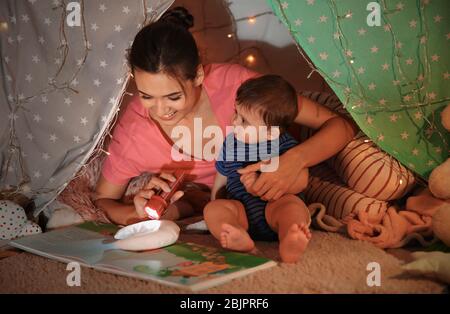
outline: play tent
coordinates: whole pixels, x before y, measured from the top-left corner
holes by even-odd
[[[449,17],[447,0],[373,1],[378,5],[368,8],[368,2],[356,0],[237,0],[230,2],[216,0],[180,1],[173,5],[185,5],[195,17],[196,25],[192,31],[198,42],[203,62],[239,62],[260,72],[271,72],[283,75],[301,90],[334,91],[360,127],[376,144],[418,175],[426,179],[432,169],[449,156],[449,137],[440,123],[439,113],[449,101],[448,81],[449,77]],[[38,213],[54,200],[73,178],[81,173],[88,161],[105,154],[104,145],[119,114],[119,108],[128,90],[129,74],[125,58],[133,37],[142,26],[158,18],[174,2],[165,0],[81,1],[4,0],[0,4],[0,39],[2,85],[0,89],[0,159],[1,173],[0,188],[4,191],[17,191],[35,199]],[[380,25],[369,26],[368,17],[380,8]],[[79,19],[72,13],[80,11]]]

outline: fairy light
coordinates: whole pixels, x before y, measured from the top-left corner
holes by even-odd
[[[101,148],[99,148],[99,152],[100,151],[104,153],[109,156],[110,154],[111,156],[111,153]]]
[[[228,34],[227,35],[228,38],[232,38],[233,36],[234,35],[230,33]]]
[[[6,22],[0,22],[0,31],[4,32],[8,31],[8,23]]]
[[[246,58],[246,62],[251,65],[255,63],[256,59],[253,54],[249,54]]]
[[[248,19],[248,23],[251,24],[255,24],[256,22],[256,18],[254,17],[249,17]]]

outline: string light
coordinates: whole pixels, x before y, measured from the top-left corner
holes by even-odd
[[[6,31],[4,32],[8,31],[8,23],[6,22],[0,22],[0,31]]]
[[[99,148],[99,152],[100,151],[104,153],[109,156],[110,154],[111,156],[111,153],[101,148]]]
[[[248,19],[248,23],[251,24],[255,24],[256,22],[256,18],[254,17],[249,17]]]
[[[255,64],[258,57],[264,60],[264,62],[269,72],[273,72],[270,64],[258,46],[254,45],[244,48],[241,47],[241,43],[238,39],[237,30],[237,24],[241,22],[249,23],[249,19],[255,22],[252,26],[256,24],[256,19],[268,15],[274,15],[272,11],[266,11],[251,16],[247,16],[235,19],[230,7],[230,3],[223,1],[223,6],[230,18],[230,22],[228,23],[217,25],[211,25],[193,30],[192,33],[196,34],[205,32],[209,30],[214,30],[227,28],[231,28],[231,31],[226,33],[226,38],[233,38],[237,51],[228,58],[220,61],[226,63],[233,62],[242,64],[246,66],[251,66]],[[250,63],[246,60],[246,57],[242,58],[241,57],[246,55],[247,51],[252,51],[253,53],[254,62]],[[207,53],[207,49],[201,49],[202,62],[208,63],[209,59]],[[206,12],[204,6],[202,6],[202,13]],[[206,14],[203,14],[203,20],[206,21]]]
[[[255,57],[251,54],[247,56],[246,59],[247,63],[251,64],[250,65],[254,63],[255,61]]]

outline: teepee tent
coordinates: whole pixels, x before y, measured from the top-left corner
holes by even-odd
[[[449,156],[449,137],[440,123],[439,113],[449,101],[448,74],[449,18],[447,0],[421,1],[374,1],[380,9],[382,18],[379,26],[369,26],[367,3],[362,1],[314,0],[237,0],[229,3],[221,0],[169,0],[75,1],[5,0],[0,3],[1,36],[0,40],[2,83],[0,90],[0,158],[1,172],[0,189],[4,191],[18,191],[34,199],[37,206],[36,215],[49,205],[91,159],[104,153],[104,144],[117,118],[119,109],[130,91],[129,74],[125,58],[134,36],[142,26],[156,19],[172,5],[183,5],[195,16],[195,26],[192,31],[198,43],[203,62],[238,62],[262,73],[275,72],[285,77],[301,90],[334,91],[360,127],[374,142],[420,176],[426,178],[432,169]],[[79,19],[72,14],[79,11]]]

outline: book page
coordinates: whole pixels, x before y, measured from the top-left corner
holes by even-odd
[[[197,290],[216,285],[232,279],[258,270],[276,265],[276,263],[266,258],[190,243],[178,243],[159,249],[140,252],[133,252],[116,249],[112,235],[118,230],[116,226],[109,224],[84,223],[84,224],[26,237],[9,242],[13,246],[43,256],[60,260],[64,262],[77,261],[100,270],[153,281],[172,286]]]
[[[104,251],[110,247],[105,241],[109,239],[108,238],[98,233],[81,228],[75,227],[71,227],[53,231],[46,233],[29,236],[16,240],[10,242],[10,245],[26,250],[32,249],[37,255],[40,252],[52,256],[60,256],[79,261],[89,264],[93,264],[102,259]]]
[[[257,267],[267,264],[268,267],[276,264],[271,260],[246,254],[228,251],[216,248],[203,246],[191,243],[178,243],[167,247],[145,252],[128,252],[120,250],[112,250],[105,252],[102,259],[95,266],[107,267],[124,271],[132,274],[136,277],[150,279],[171,285],[189,287],[210,281],[216,283],[224,282],[232,274],[237,274],[244,271],[249,272],[256,271]]]

